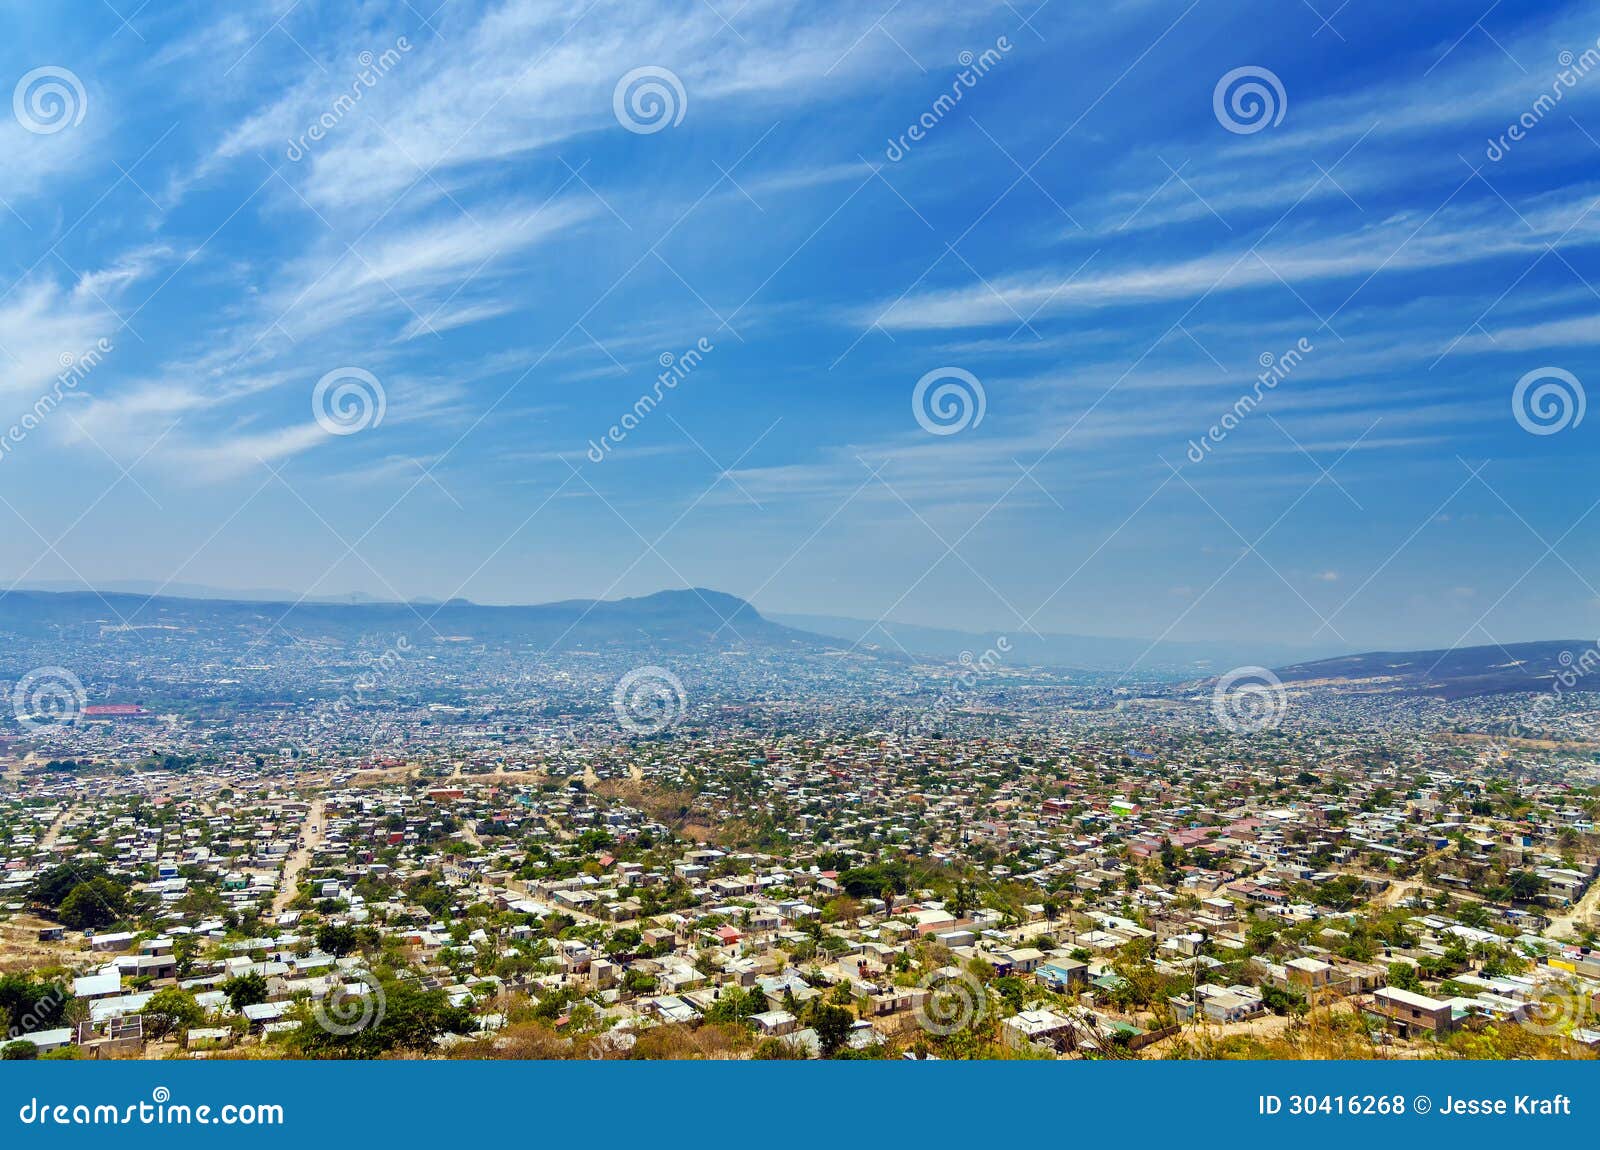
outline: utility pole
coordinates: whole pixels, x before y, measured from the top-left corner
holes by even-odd
[[[1208,936],[1203,927],[1198,931],[1199,941],[1196,947],[1193,963],[1193,979],[1191,995],[1191,1001],[1192,1017],[1197,1030],[1200,1024],[1201,1006],[1198,996],[1198,984],[1200,968],[1200,962],[1203,952],[1203,948]]]

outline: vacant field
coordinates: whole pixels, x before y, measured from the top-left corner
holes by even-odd
[[[0,922],[0,973],[9,973],[59,965],[74,966],[85,959],[85,954],[78,949],[75,942],[39,942],[37,936],[39,929],[55,924],[30,914],[18,914]]]

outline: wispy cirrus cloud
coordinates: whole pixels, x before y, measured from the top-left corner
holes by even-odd
[[[1476,333],[1460,341],[1459,347],[1464,350],[1479,350],[1516,351],[1593,346],[1600,343],[1600,316],[1591,314],[1550,320],[1540,323],[1498,327],[1486,332]]]
[[[1381,222],[1338,236],[1305,235],[1297,242],[1282,240],[1257,250],[1246,246],[1175,261],[1142,264],[1076,276],[1048,271],[1008,275],[965,287],[917,292],[859,310],[854,321],[895,330],[964,328],[1000,325],[1015,327],[1023,320],[1107,307],[1194,298],[1276,284],[1334,280],[1476,263],[1507,255],[1539,253],[1558,237],[1573,245],[1588,245],[1600,240],[1600,216],[1588,214],[1593,200],[1568,198],[1527,215],[1530,227],[1511,227],[1490,204],[1452,210],[1398,213]]]
[[[893,12],[894,40],[874,30],[885,15],[841,7],[837,12],[787,0],[761,0],[726,16],[704,3],[681,2],[648,7],[616,0],[569,0],[565,3],[501,3],[480,14],[435,12],[449,39],[420,41],[395,71],[364,93],[361,104],[305,160],[298,180],[303,194],[319,207],[386,204],[413,187],[425,197],[495,165],[613,126],[612,87],[626,72],[644,63],[669,67],[680,79],[698,116],[721,116],[763,105],[775,110],[842,98],[884,66],[943,44],[951,57],[964,29],[1007,10],[1001,3],[957,4],[939,0]],[[348,86],[354,62],[341,69],[342,56],[325,74],[312,75],[228,130],[210,161],[213,166],[253,154],[279,153]],[[367,29],[358,41],[364,49],[382,49],[394,30]]]
[[[126,288],[151,272],[161,257],[162,248],[144,248],[107,267],[88,270],[66,285],[43,269],[13,284],[0,303],[0,396],[31,396],[59,375],[68,361],[88,352],[101,340],[119,341],[123,324],[118,311]]]
[[[356,245],[325,244],[291,264],[263,302],[264,312],[297,341],[330,328],[375,317],[404,316],[406,325],[426,332],[434,312],[470,323],[456,300],[463,291],[490,283],[538,245],[593,218],[601,209],[591,201],[565,199],[543,203],[521,203],[485,207],[469,216],[449,211],[425,220],[402,220]]]

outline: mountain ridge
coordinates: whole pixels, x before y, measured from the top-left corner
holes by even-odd
[[[0,592],[0,633],[33,640],[102,638],[109,634],[166,634],[223,629],[347,643],[408,633],[461,642],[528,644],[554,651],[637,648],[688,653],[750,649],[815,655],[852,648],[861,656],[895,662],[954,662],[994,647],[1003,636],[831,616],[764,614],[740,596],[707,588],[686,588],[608,600],[576,598],[540,604],[488,605],[457,598],[442,602],[272,600],[203,598],[100,590]],[[1272,658],[1273,645],[1234,641],[1177,643],[1076,635],[1006,635],[1001,664],[1119,673],[1132,667],[1181,677],[1185,687],[1215,682],[1217,674],[1244,665],[1269,666],[1286,686],[1322,686],[1354,693],[1462,697],[1519,691],[1600,691],[1600,648],[1590,640],[1570,639],[1413,651],[1367,651],[1289,662]]]
[[[1371,694],[1410,694],[1460,698],[1521,691],[1549,691],[1560,682],[1564,691],[1600,691],[1600,676],[1590,672],[1600,669],[1600,651],[1593,640],[1563,639],[1417,651],[1379,651],[1346,655],[1273,669],[1284,685],[1342,683],[1346,689]]]
[[[741,647],[818,651],[837,648],[837,641],[768,621],[749,602],[723,592],[694,588],[614,600],[571,599],[547,604],[492,606],[457,600],[434,604],[392,602],[348,603],[205,599],[92,591],[57,592],[15,591],[0,593],[0,631],[37,639],[74,632],[84,635],[235,627],[242,630],[281,630],[305,638],[351,641],[383,632],[433,631],[441,638],[487,642],[522,642],[562,650],[633,644],[666,648],[715,650]]]
[[[1225,668],[1246,663],[1267,665],[1306,657],[1313,652],[1288,644],[1233,640],[1160,640],[1061,633],[1032,634],[1011,632],[1004,635],[1009,647],[1005,660],[1008,664],[1056,667],[1101,672],[1122,672],[1132,669],[1194,673],[1209,667]],[[790,626],[879,650],[948,661],[959,659],[963,653],[976,654],[993,646],[1001,635],[886,621],[875,622],[843,616],[773,613],[772,619]]]

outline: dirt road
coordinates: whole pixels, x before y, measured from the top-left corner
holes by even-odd
[[[1600,910],[1600,881],[1592,882],[1588,890],[1580,901],[1557,915],[1552,916],[1551,925],[1546,934],[1551,937],[1576,937],[1578,924],[1586,922]]]
[[[308,864],[314,850],[322,845],[326,835],[325,826],[324,803],[320,797],[311,803],[302,837],[303,845],[292,852],[286,860],[272,908],[274,915],[283,913],[297,894],[297,879]]]
[[[42,851],[48,851],[53,848],[63,830],[68,816],[77,804],[69,804],[56,817],[39,841],[38,849]]]

